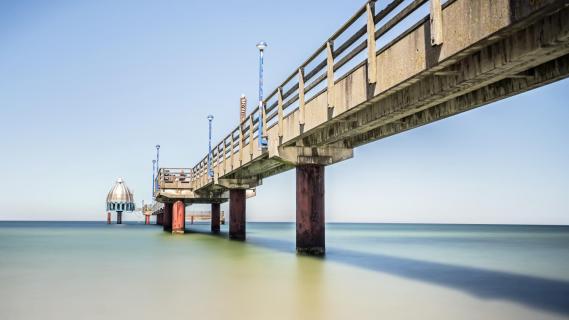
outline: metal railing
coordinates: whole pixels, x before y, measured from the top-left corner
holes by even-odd
[[[234,156],[243,159],[242,153],[248,148],[252,156],[253,148],[254,133],[257,132],[259,121],[262,121],[263,136],[267,136],[266,131],[276,125],[280,136],[284,135],[282,123],[285,116],[299,109],[299,125],[305,124],[305,105],[320,94],[333,91],[336,83],[366,63],[368,68],[368,83],[376,83],[377,74],[376,55],[424,22],[430,17],[422,17],[413,22],[404,21],[412,26],[384,45],[378,50],[376,46],[376,40],[380,39],[428,2],[431,1],[431,11],[434,5],[440,13],[441,8],[449,5],[453,0],[448,0],[442,7],[439,0],[393,0],[376,12],[375,0],[369,0],[343,25],[335,32],[307,59],[264,99],[263,108],[255,107],[242,123],[212,148],[212,168],[230,159],[232,164]],[[208,180],[208,154],[191,169],[192,178]],[[339,70],[350,64],[356,64],[347,71],[338,74]],[[333,109],[332,95],[328,94],[328,107]],[[367,54],[358,61],[357,57],[367,49]],[[358,27],[357,22],[363,20],[362,26]],[[341,36],[346,39],[340,42]]]

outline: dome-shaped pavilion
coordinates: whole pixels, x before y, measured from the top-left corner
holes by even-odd
[[[110,224],[110,211],[117,211],[117,222],[118,224],[122,223],[122,211],[135,211],[135,206],[133,194],[127,186],[122,178],[118,178],[115,184],[109,192],[107,196],[106,202],[108,214],[108,221]]]

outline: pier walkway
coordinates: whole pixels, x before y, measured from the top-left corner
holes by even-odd
[[[195,203],[212,203],[212,231],[219,231],[219,204],[229,200],[229,236],[233,239],[245,239],[246,198],[253,195],[265,177],[296,169],[296,200],[297,252],[322,255],[325,251],[324,202],[324,186],[325,166],[352,158],[357,147],[536,88],[567,77],[569,73],[569,0],[448,0],[441,4],[441,0],[394,0],[380,6],[374,1],[368,1],[303,63],[295,68],[287,78],[267,96],[262,107],[257,107],[192,168],[160,168],[157,180],[156,200],[165,204],[159,221],[171,232],[184,232],[185,205]],[[423,11],[426,16],[412,20]],[[266,146],[260,147],[259,140],[266,141]],[[403,25],[412,27],[399,32]]]

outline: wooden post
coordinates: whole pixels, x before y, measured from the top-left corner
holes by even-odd
[[[265,138],[267,137],[267,119],[266,110],[263,102],[260,107],[261,109],[262,125],[263,123],[262,132],[262,137]]]
[[[334,66],[333,47],[333,43],[329,41],[326,45],[327,57],[327,98],[328,108],[334,108],[333,104],[334,92]]]
[[[298,91],[299,97],[299,125],[304,125],[305,123],[305,95],[304,74],[304,70],[300,67],[298,71],[299,79],[299,87]]]
[[[253,152],[254,154],[253,143],[254,132],[253,130],[254,124],[253,115],[250,115],[249,120],[249,153],[252,160]]]
[[[368,76],[368,84],[375,84],[377,81],[377,63],[376,50],[375,27],[375,23],[374,19],[375,13],[375,2],[368,2],[366,6],[367,16],[367,28],[368,40],[367,38],[368,56],[367,64],[368,68],[367,70]]]
[[[225,137],[223,141],[222,152],[222,157],[221,161],[223,170],[222,169],[222,174],[225,175],[226,171],[226,144],[227,140]]]
[[[283,117],[284,119],[283,110],[283,101],[282,88],[278,88],[278,93],[277,91],[278,97],[278,135],[279,137],[283,137]]]
[[[235,146],[234,135],[232,131],[231,136],[231,144],[230,149],[231,155],[230,153],[231,170],[233,170],[234,162],[234,144]]]
[[[239,159],[240,165],[242,164],[243,160],[243,146],[244,142],[243,135],[243,127],[241,122],[239,125]]]
[[[431,7],[430,10],[430,18],[431,40],[431,46],[440,45],[443,43],[442,19],[442,8],[440,0],[430,0]]]

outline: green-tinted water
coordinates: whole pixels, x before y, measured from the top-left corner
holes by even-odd
[[[122,226],[91,223],[0,222],[0,319],[363,319],[544,319],[569,318],[569,227],[507,226],[337,224],[327,225],[327,257],[322,259],[296,256],[294,243],[295,233],[293,224],[248,223],[248,242],[227,241],[225,232],[216,237],[208,233],[209,225],[187,225],[190,234],[175,236],[161,232],[160,227],[131,224]]]

